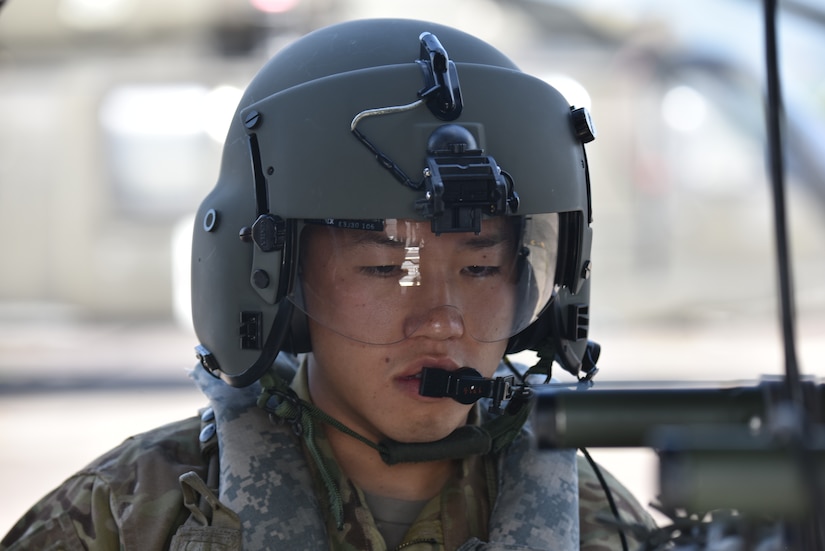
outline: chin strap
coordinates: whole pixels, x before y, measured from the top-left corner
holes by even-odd
[[[315,440],[316,422],[322,422],[376,450],[387,465],[400,463],[423,462],[462,458],[470,456],[501,452],[516,438],[530,413],[534,394],[527,386],[521,386],[510,389],[510,400],[502,414],[480,425],[467,425],[460,427],[444,438],[435,442],[407,443],[386,439],[376,444],[330,416],[311,403],[300,398],[280,376],[270,369],[261,379],[262,390],[257,403],[272,418],[289,423],[296,435],[302,439],[319,472],[327,492],[338,529],[343,529],[343,504],[338,486]]]
[[[405,443],[388,440],[382,441],[378,446],[382,459],[389,465],[405,462],[417,462],[464,458],[472,455],[492,453],[499,453],[512,443],[521,430],[530,413],[534,394],[528,387],[519,387],[514,392],[502,414],[480,425],[463,425],[444,438],[435,442]]]

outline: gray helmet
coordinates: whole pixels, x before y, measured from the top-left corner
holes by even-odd
[[[198,356],[206,369],[235,387],[251,384],[269,368],[279,352],[309,352],[307,316],[313,317],[299,273],[301,230],[311,225],[369,230],[388,220],[427,221],[433,234],[478,233],[483,220],[505,216],[519,227],[520,303],[511,328],[494,336],[509,339],[507,353],[531,349],[548,353],[565,369],[578,376],[587,350],[591,232],[589,177],[583,144],[595,137],[587,112],[570,106],[553,87],[520,71],[507,57],[483,41],[446,26],[413,20],[361,20],[334,25],[306,35],[274,56],[250,83],[240,103],[226,139],[219,180],[198,211],[194,230],[192,268],[192,304]]]

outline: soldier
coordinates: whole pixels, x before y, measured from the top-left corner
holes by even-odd
[[[581,379],[593,374],[595,349],[587,342],[591,229],[591,204],[584,144],[595,137],[587,112],[570,106],[551,86],[525,74],[491,45],[449,27],[410,20],[363,20],[335,25],[307,35],[276,55],[254,78],[241,101],[227,137],[219,181],[197,213],[193,245],[193,311],[200,363],[192,377],[210,400],[200,416],[136,436],[74,475],[27,513],[2,542],[1,549],[548,549],[619,549],[634,544],[632,535],[598,519],[616,507],[625,522],[651,526],[651,519],[627,491],[606,472],[603,483],[574,450],[537,451],[527,421],[531,397],[527,377],[507,360],[507,355],[532,348],[543,358],[535,368],[548,376],[552,360]]]

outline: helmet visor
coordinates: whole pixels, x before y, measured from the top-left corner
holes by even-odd
[[[377,345],[393,344],[414,336],[432,324],[448,324],[450,330],[468,334],[478,341],[493,342],[508,339],[532,323],[553,295],[559,220],[555,213],[526,217],[497,217],[484,220],[479,234],[465,232],[433,234],[429,222],[401,219],[342,221],[305,221],[300,238],[298,280],[289,299],[311,319],[329,329],[355,341]]]

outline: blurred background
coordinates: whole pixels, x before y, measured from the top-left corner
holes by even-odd
[[[308,0],[9,0],[0,12],[0,451],[0,533],[4,534],[29,505],[84,464],[132,434],[194,413],[204,403],[185,374],[195,363],[188,299],[189,238],[193,212],[217,179],[222,139],[242,90],[261,65],[284,44],[317,27],[350,18],[388,16],[428,19],[460,27],[498,46],[526,71],[548,80],[574,104],[590,108],[600,135],[589,148],[596,220],[590,336],[603,346],[598,381],[740,381],[783,372],[782,349],[777,311],[774,230],[765,164],[763,40],[760,2],[756,0],[454,0],[450,1]],[[825,5],[819,0],[781,1],[780,47],[787,125],[785,140],[799,357],[803,374],[825,375],[825,63]],[[594,450],[595,454],[647,503],[656,493],[655,457],[649,450]]]

